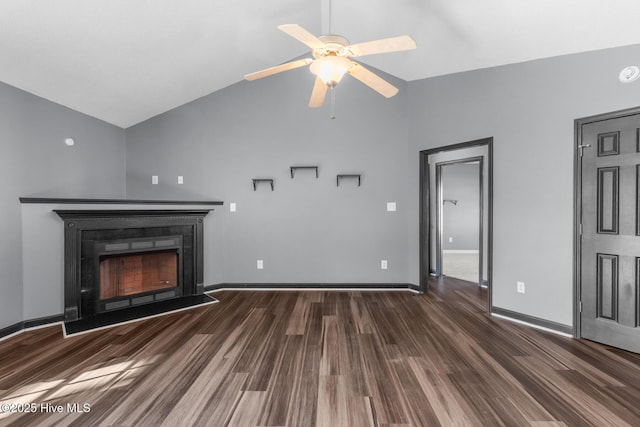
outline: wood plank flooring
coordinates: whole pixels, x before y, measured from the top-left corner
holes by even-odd
[[[640,426],[640,356],[582,340],[574,340],[491,317],[485,311],[485,294],[475,285],[453,279],[432,282],[432,290],[425,296],[407,292],[227,291],[215,293],[221,303],[64,339],[59,326],[30,331],[0,342],[0,401],[33,413],[0,413],[0,425],[37,426],[391,426]],[[86,403],[90,412],[69,411],[68,403],[81,410]],[[62,404],[62,413],[50,412]]]

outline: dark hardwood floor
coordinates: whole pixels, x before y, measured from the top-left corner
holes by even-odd
[[[432,291],[425,295],[403,292],[282,291],[278,292],[229,291],[215,293],[220,303],[64,339],[59,326],[30,331],[0,342],[0,400],[14,410],[33,409],[34,413],[0,413],[1,425],[174,426],[369,426],[500,426],[640,426],[640,356],[582,340],[574,340],[491,317],[486,312],[485,294],[474,285],[453,279],[433,282]]]

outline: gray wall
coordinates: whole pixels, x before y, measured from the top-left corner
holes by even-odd
[[[409,151],[411,171],[408,181],[408,190],[411,195],[409,210],[409,236],[418,236],[418,200],[419,150],[494,136],[494,259],[493,302],[495,306],[567,325],[572,325],[572,284],[574,119],[600,113],[633,107],[640,104],[640,84],[620,84],[616,76],[624,66],[636,63],[640,55],[640,45],[554,58],[410,82],[408,86],[409,100]],[[418,281],[418,239],[414,237],[409,241],[410,281]],[[516,281],[525,281],[527,294],[516,293]]]
[[[442,166],[442,184],[443,200],[456,200],[457,204],[447,202],[443,204],[443,250],[472,250],[479,251],[480,216],[480,188],[479,163],[467,163],[446,165]]]
[[[0,201],[2,205],[0,227],[0,329],[24,320],[22,237],[21,229],[22,221],[19,196],[100,197],[123,197],[125,188],[124,171],[124,130],[50,102],[7,85],[0,83],[0,143],[3,151],[0,157]],[[67,147],[64,143],[65,137],[74,137],[77,144],[73,147]],[[47,283],[39,283],[46,295]]]
[[[210,283],[407,283],[407,202],[412,195],[406,192],[408,163],[407,138],[407,83],[385,76],[401,90],[394,98],[386,99],[347,75],[336,89],[336,120],[329,119],[329,97],[323,109],[309,109],[307,105],[313,84],[313,76],[303,68],[257,81],[239,83],[127,129],[127,196],[133,198],[215,199],[225,201],[225,207],[214,213],[215,240],[213,251],[219,256],[210,256]],[[319,165],[319,180],[309,171],[298,171],[292,180],[288,169],[292,165]],[[362,187],[352,180],[344,180],[337,188],[336,173],[362,173]],[[275,178],[275,192],[265,185],[253,190],[251,178]],[[386,202],[397,202],[397,212],[386,212]],[[264,259],[264,270],[256,270],[257,259]],[[159,185],[151,185],[151,175],[159,175]],[[237,203],[237,212],[229,213],[229,202]],[[379,262],[388,259],[388,270],[381,270]],[[177,185],[177,175],[184,175],[184,185]]]

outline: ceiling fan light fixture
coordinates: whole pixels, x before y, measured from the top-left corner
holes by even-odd
[[[351,61],[345,57],[341,56],[327,56],[316,59],[310,66],[310,71],[319,78],[327,85],[331,87],[335,87],[349,70],[352,65]]]

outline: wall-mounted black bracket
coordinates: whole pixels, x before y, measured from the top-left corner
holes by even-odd
[[[319,177],[318,166],[290,166],[290,171],[291,177],[293,180],[295,170],[300,169],[304,169],[315,170],[315,174],[317,179]]]
[[[255,178],[253,179],[252,179],[254,191],[258,190],[257,189],[257,184],[261,182],[269,183],[271,187],[271,190],[274,191],[274,180],[272,179]]]
[[[357,178],[358,186],[361,186],[361,174],[338,174],[336,177],[336,185],[339,186],[341,178]]]

